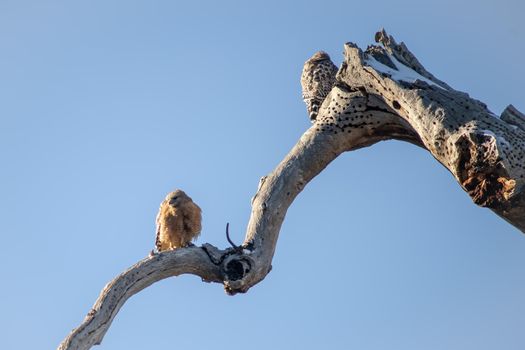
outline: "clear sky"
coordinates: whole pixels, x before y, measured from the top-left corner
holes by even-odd
[[[3,252],[0,325],[2,349],[53,349],[81,321],[108,280],[147,255],[154,243],[154,219],[160,202],[169,190],[182,187],[203,209],[203,231],[199,241],[225,248],[224,225],[229,220],[234,241],[242,242],[250,211],[250,200],[261,176],[271,172],[309,126],[298,83],[303,62],[318,49],[326,50],[339,65],[344,42],[352,41],[364,48],[382,26],[409,47],[429,71],[455,88],[485,102],[497,115],[510,103],[525,112],[523,2],[519,0],[482,1],[237,1],[91,1],[0,0],[0,234]],[[450,175],[430,154],[409,144],[390,141],[341,156],[307,186],[290,208],[281,232],[271,274],[247,294],[228,297],[218,284],[204,284],[195,275],[163,280],[130,299],[118,315],[99,349],[149,349],[176,344],[179,349],[227,349],[233,346],[254,349],[464,350],[525,349],[525,236],[491,212],[475,206]]]

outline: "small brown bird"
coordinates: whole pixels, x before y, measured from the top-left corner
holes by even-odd
[[[177,189],[166,196],[165,200],[161,203],[158,214],[156,218],[156,239],[155,244],[158,252],[184,247],[189,245],[193,239],[197,238],[201,231],[201,210],[184,191]]]
[[[336,75],[338,70],[334,63],[331,60],[329,55],[323,51],[318,51],[309,59],[304,64],[301,77],[302,95],[303,99],[307,106],[307,110],[311,121],[315,122],[320,107],[324,100],[331,90],[335,82]]]

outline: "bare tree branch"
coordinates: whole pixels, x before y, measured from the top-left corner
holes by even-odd
[[[128,298],[154,283],[165,278],[185,274],[192,274],[200,276],[204,281],[213,282],[222,282],[223,278],[219,260],[212,262],[212,253],[217,257],[221,255],[220,251],[211,249],[191,247],[164,252],[143,259],[122,273],[104,287],[93,307],[88,313],[80,326],[72,331],[60,345],[57,349],[64,350],[90,349],[92,345],[99,345],[117,313]]]
[[[398,43],[383,30],[375,34],[380,46],[371,46],[364,52],[352,43],[345,44],[345,59],[337,75],[337,81],[321,107],[315,123],[302,136],[290,152],[271,174],[261,178],[256,195],[252,199],[252,211],[244,242],[241,247],[220,250],[208,244],[198,247],[184,248],[162,253],[140,261],[108,284],[81,325],[70,334],[59,346],[60,350],[87,349],[100,342],[120,308],[129,297],[161,279],[186,273],[196,274],[207,281],[223,283],[228,294],[243,293],[263,279],[269,273],[281,226],[289,206],[306,185],[341,153],[368,146],[380,141],[391,139],[403,140],[428,150],[437,161],[447,168],[476,204],[488,208],[525,233],[525,197],[523,192],[525,171],[525,116],[512,106],[508,107],[499,118],[481,102],[471,98],[465,93],[457,91],[428,72],[403,43]]]

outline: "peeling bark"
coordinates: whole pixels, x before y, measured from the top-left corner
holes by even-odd
[[[436,160],[446,167],[476,204],[490,209],[520,230],[525,233],[524,161],[525,116],[510,104],[499,118],[487,109],[486,105],[451,87],[428,72],[403,43],[399,44],[383,30],[377,33],[375,38],[380,45],[369,46],[364,52],[352,43],[345,44],[345,59],[339,70],[334,87],[321,106],[315,124],[305,132],[294,147],[273,172],[261,179],[257,192],[252,199],[252,211],[243,245],[238,248],[222,250],[206,244],[201,247],[184,248],[162,253],[140,261],[108,284],[102,291],[96,303],[81,325],[64,340],[59,349],[87,349],[100,342],[120,308],[128,298],[161,279],[186,273],[196,274],[209,282],[223,283],[227,294],[243,293],[263,279],[269,273],[281,226],[288,208],[303,188],[333,160],[341,154],[388,139],[403,140],[428,150]]]

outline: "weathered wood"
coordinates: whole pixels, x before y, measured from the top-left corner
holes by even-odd
[[[525,134],[523,128],[524,122],[523,115],[510,105],[500,119],[481,102],[471,98],[465,93],[453,89],[436,78],[425,70],[403,44],[398,46],[392,38],[382,31],[375,36],[384,45],[371,47],[365,53],[351,43],[345,46],[345,66],[338,77],[349,86],[363,86],[367,93],[378,97],[395,111],[399,118],[405,120],[417,134],[427,150],[450,171],[462,187],[471,197],[476,204],[489,208],[523,232],[525,231],[524,199],[523,188],[525,172],[524,154]],[[387,60],[393,61],[396,70],[379,62]]]
[[[116,314],[127,299],[160,279],[187,273],[199,275],[206,281],[223,283],[228,294],[243,293],[263,279],[269,273],[281,226],[288,208],[303,188],[333,160],[342,153],[371,145],[382,140],[394,139],[406,141],[428,150],[437,161],[447,168],[476,204],[489,208],[520,230],[525,233],[525,197],[523,192],[525,171],[525,116],[511,105],[498,117],[487,109],[486,105],[451,87],[428,72],[403,43],[399,44],[383,30],[376,34],[376,39],[381,45],[371,46],[364,52],[352,43],[345,44],[345,59],[339,70],[335,85],[321,107],[315,123],[302,136],[290,152],[273,172],[261,179],[256,195],[252,199],[252,211],[244,242],[241,247],[222,250],[206,244],[201,247],[184,248],[162,253],[141,261],[110,282],[103,290],[96,303],[81,325],[70,334],[59,346],[60,350],[88,349],[95,344],[99,344]]]
[[[221,283],[224,278],[218,260],[215,264],[210,257],[210,253],[202,248],[192,247],[170,251],[154,255],[140,261],[122,273],[106,285],[101,292],[99,297],[79,327],[73,330],[58,347],[59,350],[84,350],[101,343],[114,318],[127,299],[156,282],[162,279],[183,274],[191,274],[198,275],[205,281]],[[215,254],[220,256],[220,251],[216,250]]]
[[[302,137],[274,172],[263,178],[252,202],[252,212],[244,244],[253,248],[252,256],[256,263],[246,277],[225,283],[230,293],[244,292],[263,278],[269,270],[280,228],[289,205],[306,184],[334,159],[342,153],[389,139],[404,140],[426,149],[449,170],[476,204],[489,208],[523,232],[525,231],[525,207],[523,191],[524,177],[525,134],[522,129],[525,117],[510,105],[501,120],[488,109],[486,105],[451,87],[428,72],[403,43],[399,44],[383,30],[375,35],[382,46],[371,46],[364,52],[352,43],[345,44],[345,59],[337,75],[337,81],[321,107],[315,123]]]
[[[502,113],[501,115],[501,119],[509,124],[519,128],[523,131],[525,131],[525,115],[517,110],[513,105],[509,105]]]

